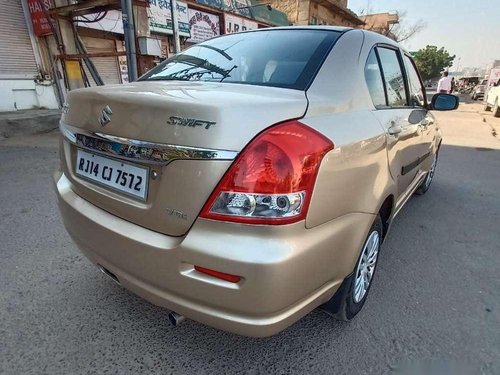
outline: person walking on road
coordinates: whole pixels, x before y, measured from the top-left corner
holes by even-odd
[[[441,79],[439,80],[437,88],[437,92],[447,94],[451,93],[452,89],[452,81],[450,76],[449,78],[449,74],[448,71],[444,71]]]

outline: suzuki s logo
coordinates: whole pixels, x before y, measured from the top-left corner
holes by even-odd
[[[100,125],[104,127],[106,125],[111,121],[112,112],[111,108],[107,105],[101,110],[101,114],[98,119]]]

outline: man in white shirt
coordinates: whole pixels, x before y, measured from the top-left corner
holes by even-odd
[[[448,76],[448,72],[444,70],[442,78],[439,80],[437,88],[437,92],[439,93],[443,93],[447,94],[451,93],[452,87],[452,81],[451,77]]]

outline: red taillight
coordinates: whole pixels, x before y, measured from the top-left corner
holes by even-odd
[[[213,270],[198,266],[194,266],[195,270],[201,273],[203,273],[219,279],[220,279],[233,283],[237,283],[241,280],[241,276],[233,275]]]
[[[297,121],[290,121],[272,127],[259,134],[240,154],[221,181],[205,205],[200,216],[211,219],[244,223],[263,224],[284,224],[299,221],[305,217],[320,164],[325,154],[334,147],[332,142],[313,129]]]

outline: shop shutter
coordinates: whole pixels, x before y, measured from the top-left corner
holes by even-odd
[[[22,7],[20,0],[0,0],[0,78],[32,78],[38,74],[38,70],[35,58]]]
[[[110,57],[97,57],[91,58],[104,84],[117,84],[121,83],[121,77],[119,68],[118,59],[115,55]],[[82,37],[82,40],[86,48],[88,53],[95,53],[116,52],[116,46],[114,40],[89,37]],[[96,85],[92,77],[85,64],[83,62],[84,70],[92,87]]]

